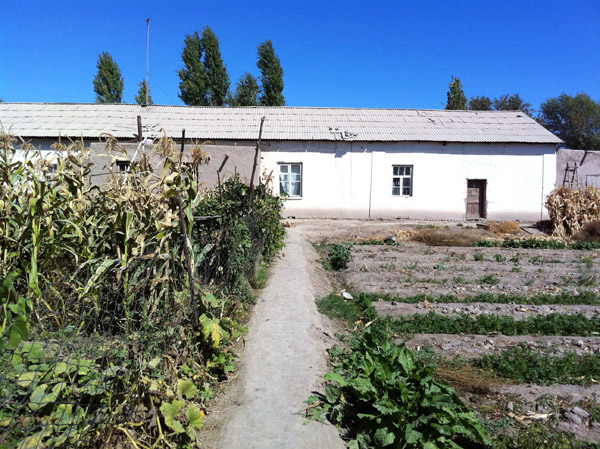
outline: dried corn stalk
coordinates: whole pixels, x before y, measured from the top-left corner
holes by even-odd
[[[551,192],[546,199],[546,206],[548,210],[551,221],[553,235],[557,237],[566,238],[570,237],[579,231],[581,227],[587,223],[600,220],[600,189],[590,186],[579,188],[572,188],[565,186],[560,186]]]

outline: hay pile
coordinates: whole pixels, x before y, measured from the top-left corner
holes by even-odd
[[[600,189],[590,186],[582,188],[572,188],[565,186],[560,186],[551,192],[546,199],[546,204],[551,220],[552,234],[557,237],[566,238],[573,236],[587,223],[600,220]]]
[[[513,221],[507,221],[497,222],[493,221],[488,223],[485,227],[486,230],[491,232],[495,234],[507,234],[516,235],[521,233],[521,229],[517,223]]]

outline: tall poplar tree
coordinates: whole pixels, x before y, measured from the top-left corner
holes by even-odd
[[[266,106],[283,106],[285,102],[282,92],[284,87],[283,80],[283,71],[278,56],[275,54],[271,40],[267,40],[258,46],[257,50],[258,58],[257,65],[261,72],[260,80],[262,87],[262,94],[260,98],[260,104]]]
[[[185,67],[178,70],[178,74],[180,78],[180,92],[179,96],[186,105],[219,106],[225,105],[229,88],[230,81],[220,53],[218,39],[212,30],[207,25],[200,36],[198,31],[191,35],[186,35],[182,52],[182,59]]]
[[[103,52],[98,55],[97,66],[98,71],[93,81],[94,91],[96,95],[96,103],[122,103],[123,86],[124,82],[121,72],[117,64],[108,52]]]
[[[245,72],[238,82],[235,91],[232,96],[230,102],[231,106],[255,106],[259,105],[259,100],[260,88],[256,78],[248,72]]]
[[[449,85],[449,89],[447,93],[447,104],[445,109],[450,110],[467,110],[467,99],[465,95],[459,78],[454,78],[454,76],[451,76],[451,81]]]
[[[146,80],[142,80],[138,85],[138,92],[134,97],[135,102],[138,104],[142,105],[146,104],[146,85]],[[148,102],[147,104],[150,105],[154,104],[154,103],[150,94],[149,89],[148,90]]]
[[[225,105],[230,84],[230,79],[228,75],[220,53],[218,39],[210,27],[205,26],[201,39],[201,43],[204,54],[203,64],[206,74],[206,81],[207,97],[209,105],[216,106],[221,106]]]
[[[178,75],[181,81],[179,85],[180,89],[179,98],[187,105],[195,106],[202,105],[208,105],[208,98],[206,86],[207,82],[207,78],[205,69],[202,63],[203,50],[200,37],[197,31],[190,35],[186,35],[182,52],[182,59],[185,67],[178,70]]]

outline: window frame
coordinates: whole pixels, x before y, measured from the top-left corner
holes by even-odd
[[[303,195],[303,162],[278,162],[278,186],[279,196],[288,199],[302,199]],[[293,195],[287,194],[282,190],[281,185],[281,166],[288,166],[288,188],[291,192],[291,187],[292,181],[290,176],[289,176],[292,172],[292,166],[297,166],[295,165],[299,166],[300,173],[299,174],[299,189],[300,193],[297,195]]]
[[[414,189],[414,165],[402,164],[392,164],[392,168],[391,193],[393,197],[412,197]],[[395,175],[395,169],[396,167],[405,169],[410,167],[410,175]],[[408,178],[410,183],[409,188],[410,190],[408,194],[404,194],[403,191],[405,187],[403,180]],[[398,186],[394,185],[395,178],[400,180]],[[394,189],[399,189],[399,193],[394,193]]]

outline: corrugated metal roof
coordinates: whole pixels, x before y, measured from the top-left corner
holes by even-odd
[[[285,107],[201,107],[116,104],[57,104],[35,103],[0,103],[0,124],[15,135],[27,138],[62,136],[96,138],[102,133],[109,133],[120,139],[133,139],[137,132],[137,115],[141,116],[145,136],[154,137],[161,135],[163,128],[170,137],[179,137],[185,128],[187,138],[210,139],[257,140],[261,116],[266,117],[263,133],[263,140],[285,140],[322,141],[341,140],[370,142],[375,141],[395,142],[408,141],[458,142],[467,143],[542,143],[553,144],[563,142],[521,111],[458,111],[436,110]]]

